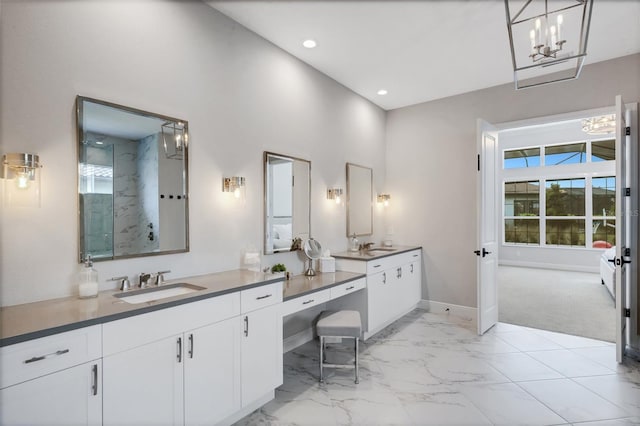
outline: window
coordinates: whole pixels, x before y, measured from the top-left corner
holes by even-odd
[[[592,238],[594,247],[608,248],[615,245],[615,212],[616,190],[616,183],[615,176],[608,176],[610,177],[592,178],[592,209],[593,219]]]
[[[585,219],[546,219],[546,245],[573,246],[585,247]]]
[[[540,181],[519,181],[517,182],[505,182],[504,189],[505,242],[514,243],[532,244],[537,245],[540,241],[539,208],[540,202]]]
[[[536,167],[540,166],[540,148],[525,148],[527,149],[507,150],[504,151],[504,169],[517,168]]]
[[[591,162],[597,162],[615,160],[615,140],[605,140],[603,141],[596,141],[592,142],[592,147]]]
[[[587,162],[586,147],[586,142],[581,143],[569,144],[563,145],[549,146],[545,147],[545,166],[559,165],[583,163]]]
[[[580,179],[546,180],[546,216],[585,216],[585,178]]]

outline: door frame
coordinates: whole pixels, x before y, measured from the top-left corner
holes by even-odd
[[[493,123],[479,118],[479,122],[484,121],[496,129],[498,133],[505,130],[524,127],[538,126],[554,122],[572,120],[592,116],[611,114],[615,112],[615,96],[610,106],[546,116],[535,117],[526,119],[507,122]],[[637,253],[632,253],[633,261],[631,265],[631,279],[632,283],[637,281],[640,258],[640,250],[637,250],[640,239],[640,227],[638,223],[639,199],[638,195],[640,191],[638,167],[631,167],[632,172],[631,181],[639,188],[632,192],[630,203],[632,215],[636,220],[632,220],[631,229],[632,246]],[[640,316],[638,312],[640,308],[640,290],[637,285],[627,289],[627,302],[631,307],[631,317],[627,327],[627,341],[634,351],[640,352]],[[637,130],[631,134],[631,159],[638,164],[640,153],[638,146],[638,103],[626,103],[625,108],[631,111],[631,128]],[[480,172],[477,176],[477,196],[478,203],[483,195]],[[482,129],[478,125],[476,138],[480,142],[482,135]],[[481,323],[481,311],[478,306],[477,313],[478,330]],[[480,295],[480,277],[476,276],[476,290]],[[481,223],[478,219],[477,241],[480,241]],[[497,185],[490,190],[498,192]],[[498,242],[498,254],[502,243]],[[499,194],[495,194],[497,203]],[[496,168],[502,163],[497,162]],[[497,208],[496,213],[502,210]]]

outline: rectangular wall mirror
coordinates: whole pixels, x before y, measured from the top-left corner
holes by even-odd
[[[358,236],[365,236],[373,234],[373,177],[371,168],[361,166],[351,163],[346,163],[346,169],[347,191],[347,237],[354,235]]]
[[[279,154],[264,152],[264,208],[265,216],[264,239],[264,254],[270,254],[281,252],[290,251],[294,238],[308,239],[310,235],[310,173],[311,165],[310,161]]]
[[[80,262],[89,254],[95,261],[183,252],[188,251],[188,123],[183,120],[94,99],[78,96],[76,100],[78,143],[79,250]]]

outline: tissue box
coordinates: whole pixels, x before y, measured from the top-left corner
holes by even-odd
[[[329,273],[335,272],[335,258],[331,257],[323,257],[318,259],[318,267],[317,267],[320,272]]]

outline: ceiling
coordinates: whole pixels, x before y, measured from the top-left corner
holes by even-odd
[[[209,5],[384,109],[389,110],[514,81],[509,47],[504,4],[502,0],[432,1],[384,1],[296,0],[254,1],[234,0],[230,1],[206,1]],[[640,0],[594,0],[593,11],[585,65],[640,52]],[[317,42],[317,48],[305,49],[301,42],[310,38]],[[377,94],[379,89],[386,89],[389,94],[382,96]]]

